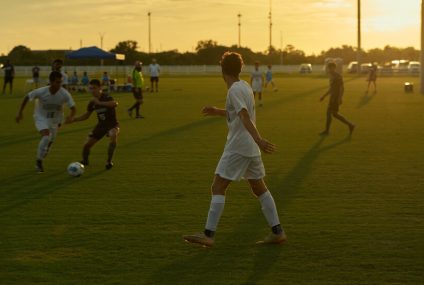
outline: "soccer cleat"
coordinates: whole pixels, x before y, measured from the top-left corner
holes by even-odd
[[[109,162],[105,165],[105,169],[107,170],[110,170],[113,166],[113,162]]]
[[[195,234],[189,235],[184,235],[183,238],[186,242],[199,244],[208,247],[212,247],[214,244],[214,239],[207,236],[203,233],[199,233]]]
[[[88,160],[83,160],[79,162],[85,167],[89,165],[89,164]]]
[[[132,114],[132,110],[128,109],[127,111],[130,118],[131,116],[131,119],[133,115]]]
[[[37,158],[36,163],[36,169],[38,173],[43,173],[44,171],[43,165],[42,164],[42,160],[38,160]]]
[[[287,236],[283,233],[277,234],[271,233],[267,236],[261,241],[256,242],[256,244],[281,244],[287,241]]]
[[[355,125],[350,125],[349,128],[349,135],[353,135],[352,134],[355,128]]]
[[[138,119],[142,119],[145,117],[141,115],[138,115],[134,118]]]

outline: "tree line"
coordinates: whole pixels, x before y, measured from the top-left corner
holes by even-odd
[[[271,46],[268,50],[261,52],[255,52],[247,47],[229,46],[220,45],[216,41],[210,40],[202,40],[198,42],[194,52],[181,52],[174,50],[152,53],[148,53],[139,51],[138,41],[128,40],[119,43],[109,52],[125,54],[125,60],[118,62],[114,60],[104,60],[104,65],[114,65],[119,64],[128,65],[132,65],[136,60],[140,60],[145,63],[150,63],[153,57],[162,65],[211,65],[218,64],[220,58],[225,51],[232,51],[240,53],[243,57],[245,64],[252,64],[256,61],[266,64],[285,64],[289,65],[305,63],[318,64],[322,64],[326,58],[333,58],[338,57],[343,59],[345,63],[356,60],[357,56],[357,50],[354,46],[344,45],[340,47],[331,48],[318,54],[306,55],[305,52],[291,45],[287,45],[284,49],[277,49]],[[65,59],[67,65],[98,65],[100,61],[95,59],[83,60],[70,60],[66,59],[67,50],[55,50],[33,51],[29,48],[23,45],[18,45],[11,50],[7,55],[0,56],[0,62],[4,62],[7,58],[15,65],[50,65],[53,59],[60,58]],[[365,51],[361,49],[361,62],[377,62],[381,64],[396,59],[419,60],[420,51],[412,47],[400,48],[387,45],[383,48],[376,48]]]

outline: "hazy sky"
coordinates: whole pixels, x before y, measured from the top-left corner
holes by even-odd
[[[193,51],[198,41],[212,39],[223,45],[237,44],[238,38],[237,14],[241,12],[241,44],[257,51],[265,51],[269,43],[269,23],[268,16],[270,0],[65,0],[0,0],[2,11],[0,19],[0,54],[7,54],[14,46],[22,44],[34,50],[41,49],[79,49],[81,40],[83,46],[100,45],[100,34],[104,34],[104,49],[111,50],[119,41],[132,40],[138,41],[141,51],[148,51],[148,21],[147,12],[151,11],[152,51],[176,49],[180,51]],[[309,54],[344,44],[356,45],[356,30],[357,0],[272,0],[273,38],[272,44],[277,48],[291,44]],[[399,47],[413,46],[419,49],[420,41],[420,0],[362,0],[362,46],[366,49],[377,47],[381,48],[388,44]]]

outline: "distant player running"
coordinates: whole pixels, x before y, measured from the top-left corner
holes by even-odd
[[[106,135],[106,136],[110,137],[110,142],[108,148],[108,156],[105,168],[109,171],[113,166],[112,158],[117,144],[117,138],[120,130],[118,121],[117,121],[115,108],[118,104],[112,97],[102,90],[102,86],[99,80],[95,79],[92,79],[89,84],[89,88],[94,98],[88,104],[86,113],[78,117],[75,117],[71,122],[83,121],[89,118],[93,111],[97,112],[98,123],[89,135],[87,141],[84,146],[82,155],[83,157],[81,163],[85,166],[89,165],[89,159],[90,149],[101,139]]]
[[[328,103],[326,122],[326,127],[324,131],[319,134],[322,135],[328,135],[333,117],[337,119],[348,126],[350,134],[354,131],[355,125],[339,114],[339,107],[342,103],[342,99],[344,91],[344,85],[342,76],[336,71],[336,65],[333,61],[327,64],[327,68],[330,79],[330,85],[329,89],[320,99],[321,102],[330,94],[329,105]]]
[[[213,246],[215,232],[224,209],[226,189],[232,181],[238,181],[243,177],[248,180],[252,191],[259,201],[262,207],[262,211],[271,229],[271,233],[263,240],[257,243],[278,244],[286,242],[286,236],[280,224],[275,202],[264,181],[265,171],[260,150],[272,154],[275,150],[275,145],[262,138],[255,125],[255,103],[252,90],[248,83],[239,78],[243,62],[241,55],[237,53],[225,52],[221,60],[221,65],[223,77],[228,89],[225,109],[220,109],[213,106],[206,106],[202,111],[205,116],[220,116],[226,118],[229,130],[223,154],[215,171],[215,176],[211,187],[212,197],[204,232],[196,234],[182,236],[186,241],[207,246]]]
[[[24,97],[16,117],[16,122],[19,123],[23,118],[23,111],[29,100],[37,99],[34,115],[35,126],[41,135],[41,139],[38,146],[36,164],[36,168],[39,173],[44,172],[43,161],[50,149],[56,137],[59,128],[63,122],[63,106],[66,102],[71,111],[70,115],[66,118],[66,122],[72,121],[76,111],[74,100],[71,95],[66,89],[62,87],[62,74],[57,71],[52,71],[49,76],[50,85],[33,90]]]
[[[257,94],[258,96],[259,102],[259,106],[262,106],[262,90],[264,82],[264,79],[263,72],[259,70],[259,63],[260,62],[256,61],[254,66],[254,70],[251,74],[251,77],[250,82],[253,92],[255,99]]]
[[[133,95],[136,101],[133,106],[128,109],[127,111],[130,117],[132,117],[132,113],[135,108],[136,114],[136,119],[142,119],[145,117],[140,114],[140,110],[141,106],[143,103],[143,94],[144,80],[142,72],[142,64],[140,61],[136,61],[135,64],[134,68],[132,72],[132,79],[133,85],[132,92],[133,90]]]
[[[377,70],[378,70],[376,62],[375,64],[374,62],[370,68],[369,67],[369,72],[367,78],[368,83],[366,93],[368,93],[370,88],[371,83],[373,84],[374,88],[374,93],[377,93],[376,85],[377,75]]]

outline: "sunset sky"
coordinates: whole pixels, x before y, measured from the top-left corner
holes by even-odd
[[[81,40],[83,46],[100,45],[100,34],[104,34],[104,49],[111,50],[119,41],[134,40],[139,43],[140,51],[148,51],[148,10],[152,13],[151,19],[152,29],[152,52],[176,49],[183,51],[193,51],[198,41],[212,39],[223,45],[237,44],[238,38],[237,14],[241,12],[241,44],[257,51],[265,51],[269,42],[269,23],[268,16],[270,0],[77,0],[44,0],[40,1],[28,0],[0,0],[2,11],[0,19],[0,54],[7,54],[15,45],[24,45],[34,50],[47,49],[79,49]],[[357,0],[272,0],[273,36],[273,45],[277,48],[291,44],[309,54],[346,44],[356,46],[356,30]],[[362,47],[367,49],[389,45],[400,47],[412,46],[420,49],[420,0],[362,0]]]

